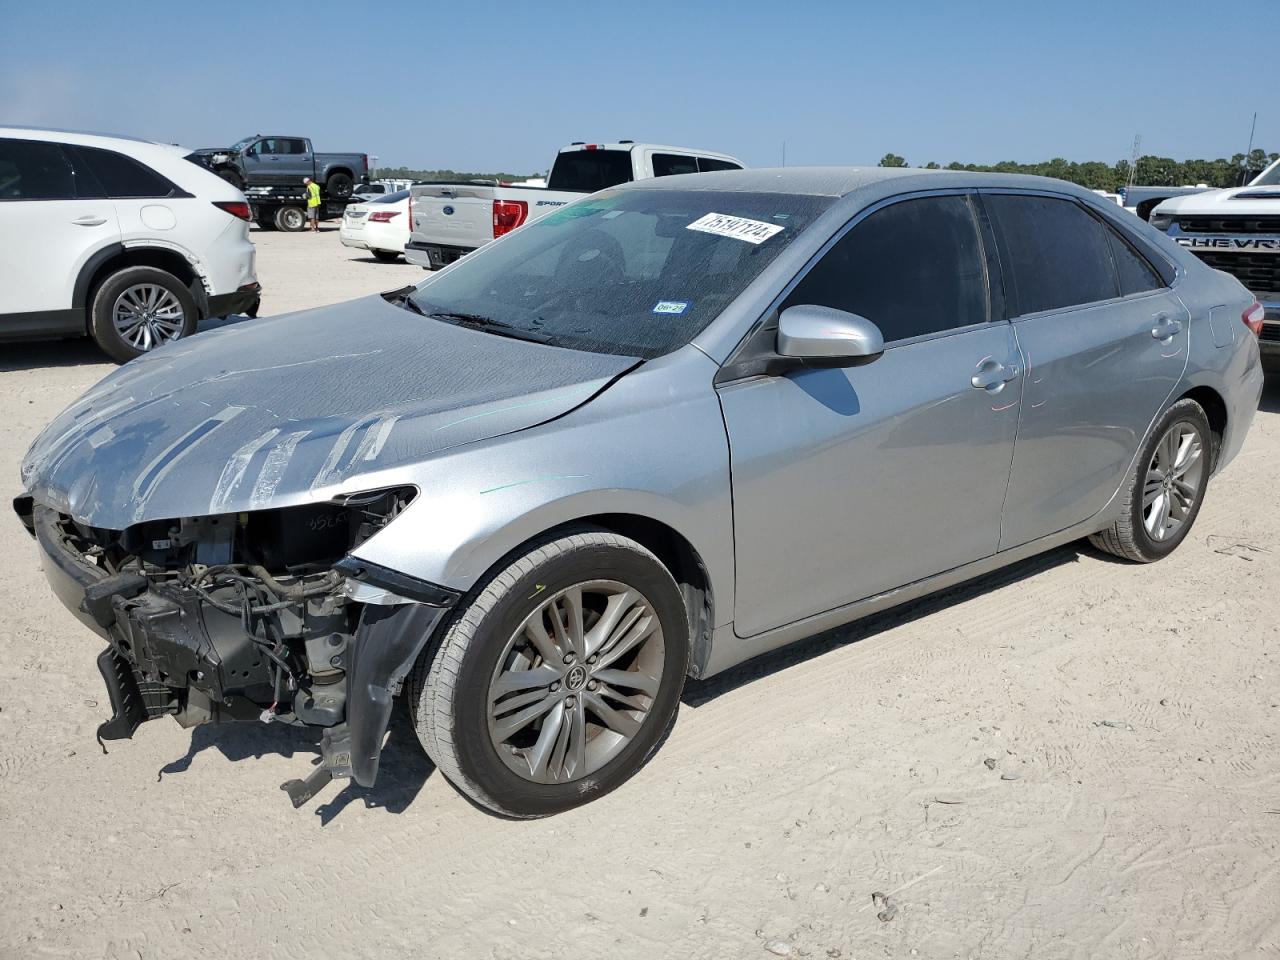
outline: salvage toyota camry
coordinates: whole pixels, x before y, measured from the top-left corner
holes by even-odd
[[[240,719],[319,727],[322,763],[286,788],[299,805],[335,776],[373,784],[394,695],[405,692],[425,751],[455,787],[487,808],[516,818],[553,814],[611,791],[644,765],[674,721],[685,677],[707,677],[755,655],[1081,537],[1132,561],[1157,561],[1187,537],[1214,474],[1238,452],[1261,393],[1257,304],[1240,284],[1086,191],[1058,181],[965,173],[850,169],[789,169],[676,176],[602,191],[518,230],[419,284],[377,297],[214,331],[155,351],[110,375],[44,429],[23,462],[17,512],[34,535],[54,593],[107,646],[98,659],[114,711],[99,736],[130,737],[141,722],[169,714],[185,725]]]

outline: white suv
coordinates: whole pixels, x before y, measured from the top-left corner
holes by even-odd
[[[245,312],[255,316],[260,296],[253,248],[248,236],[250,210],[241,191],[212,173],[179,147],[131,139],[37,129],[0,127],[0,266],[0,340],[91,335],[111,357],[123,363],[159,345],[193,333],[201,319]]]

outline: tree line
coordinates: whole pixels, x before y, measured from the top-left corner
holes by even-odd
[[[476,180],[518,181],[544,176],[540,173],[526,174],[518,174],[502,172],[492,173],[463,172],[446,169],[424,170],[412,169],[403,166],[393,168],[380,166],[376,171],[376,177],[380,179],[403,179],[439,182],[465,182]]]
[[[1255,149],[1246,156],[1239,152],[1229,159],[1178,161],[1170,158],[1147,155],[1137,159],[1134,184],[1146,186],[1175,186],[1205,184],[1214,187],[1233,187],[1241,182],[1242,171],[1250,171],[1252,176],[1280,157],[1278,153]],[[935,162],[925,163],[924,169],[938,169],[1026,174],[1057,178],[1078,184],[1089,189],[1116,192],[1130,182],[1131,164],[1126,158],[1113,164],[1098,161],[1078,162],[1055,158],[1044,162],[1024,163],[1004,161],[992,165],[951,163],[944,167]],[[906,159],[894,153],[887,153],[878,164],[884,167],[908,167]]]

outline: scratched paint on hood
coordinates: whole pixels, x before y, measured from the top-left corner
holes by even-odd
[[[144,355],[108,376],[50,423],[33,444],[22,464],[22,483],[36,499],[92,525],[118,530],[144,520],[247,511],[325,499],[363,474],[422,460],[445,449],[527,428],[573,410],[638,362],[633,358],[573,351],[506,338],[430,320],[373,297],[335,306],[225,327]]]

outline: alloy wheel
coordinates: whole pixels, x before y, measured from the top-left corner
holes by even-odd
[[[594,773],[619,754],[639,732],[656,698],[663,673],[665,646],[659,618],[652,604],[639,590],[617,581],[599,580],[573,584],[544,600],[523,622],[507,642],[490,681],[488,696],[488,725],[492,743],[505,765],[524,779],[546,784],[567,783]]]
[[[1142,511],[1145,530],[1152,540],[1160,542],[1173,537],[1192,515],[1199,492],[1205,466],[1203,445],[1199,431],[1191,422],[1179,421],[1170,426],[1157,444],[1147,471],[1143,489]]]
[[[182,304],[170,290],[158,284],[143,283],[129,286],[118,295],[112,308],[112,317],[115,329],[125,343],[142,352],[148,351],[159,345],[181,338],[185,323],[185,314]]]

